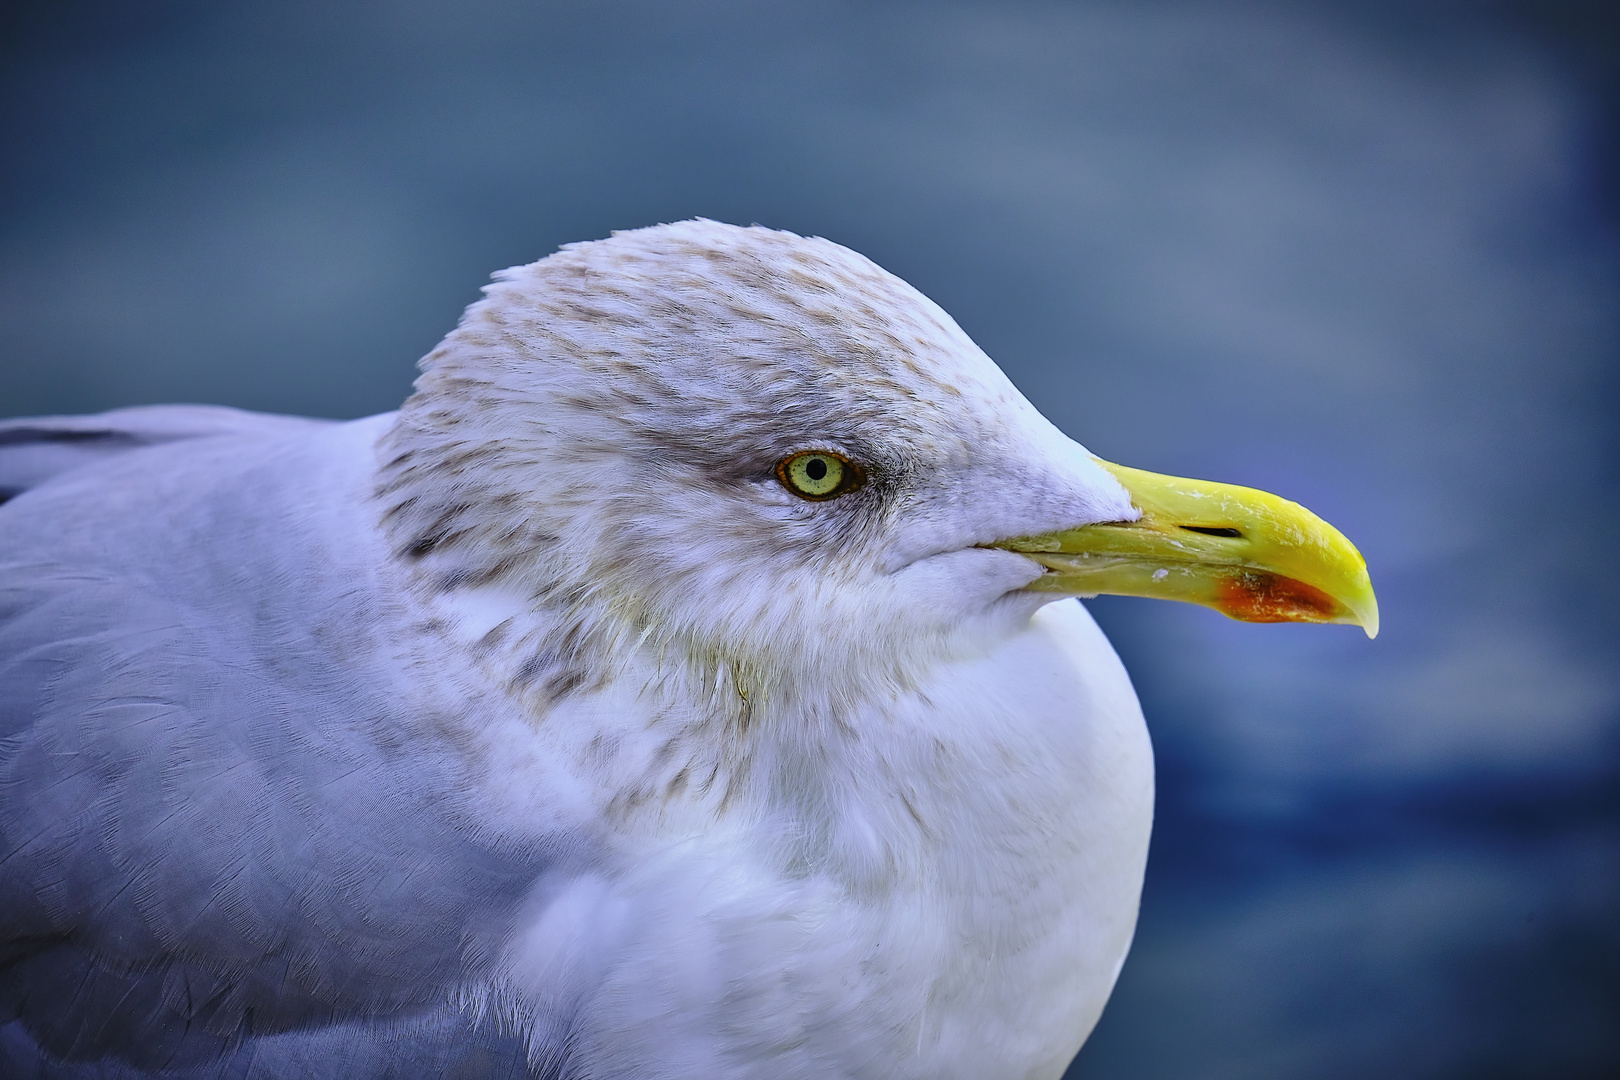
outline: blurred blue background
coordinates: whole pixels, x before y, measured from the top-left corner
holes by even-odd
[[[7,6],[0,74],[0,414],[88,411],[142,402],[197,401],[343,417],[389,409],[489,272],[610,231],[699,215],[823,235],[864,252],[941,302],[1053,420],[1100,455],[1137,466],[1262,486],[1307,503],[1361,544],[1382,597],[1384,629],[1240,626],[1198,608],[1105,599],[1092,603],[1136,677],[1160,755],[1160,809],[1137,943],[1113,1001],[1070,1078],[1461,1078],[1620,1077],[1620,474],[1620,9],[1611,3],[869,2],[220,2],[57,0]]]

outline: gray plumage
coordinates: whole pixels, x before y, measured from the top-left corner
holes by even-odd
[[[286,532],[301,497],[322,489],[340,425],[206,408],[169,407],[0,424],[0,471],[16,494],[26,481],[37,489],[10,505],[0,552],[0,787],[5,803],[0,905],[6,920],[0,999],[0,1074],[9,1077],[294,1076],[528,1075],[522,1040],[443,1005],[459,977],[479,906],[509,905],[527,890],[553,853],[493,850],[476,842],[434,794],[462,779],[441,774],[445,756],[397,753],[399,740],[437,738],[417,696],[378,664],[376,585],[323,536]],[[217,484],[188,483],[205,462]]]

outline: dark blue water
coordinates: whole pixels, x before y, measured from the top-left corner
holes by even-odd
[[[1620,265],[1616,244],[1620,28],[1604,4],[929,3],[58,3],[8,7],[0,96],[0,414],[76,411],[175,399],[347,417],[389,408],[488,272],[615,229],[699,215],[822,234],[869,254],[948,308],[1049,416],[1103,457],[1142,467],[1255,484],[1300,500],[1343,528],[1366,553],[1384,609],[1376,643],[1347,628],[1242,626],[1201,610],[1110,599],[1093,605],[1137,678],[1161,760],[1160,812],[1138,942],[1114,1000],[1072,1078],[1576,1078],[1620,1075],[1620,510]]]

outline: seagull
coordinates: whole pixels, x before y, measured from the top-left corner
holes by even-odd
[[[1153,772],[1147,728],[1125,669],[1076,597],[1108,593],[1197,602],[1244,620],[1354,623],[1375,634],[1378,609],[1362,558],[1340,533],[1295,503],[1245,488],[1150,474],[1101,461],[1046,421],[942,309],[862,256],[824,239],[696,220],[613,234],[501,273],[425,360],[413,394],[397,412],[343,423],[180,405],[5,422],[0,438],[0,1075],[48,1078],[519,1077],[570,1079],[1058,1078],[1098,1019],[1132,940],[1152,818]]]

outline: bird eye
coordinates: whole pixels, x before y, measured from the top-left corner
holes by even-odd
[[[859,466],[839,454],[829,451],[802,451],[785,459],[777,465],[777,476],[787,489],[803,498],[814,501],[831,499],[855,490],[865,482],[865,473]]]

